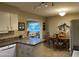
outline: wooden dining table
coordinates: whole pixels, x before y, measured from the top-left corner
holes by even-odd
[[[55,48],[64,48],[69,49],[69,40],[71,39],[67,38],[62,38],[64,37],[60,38],[56,38],[50,37],[45,41],[47,41],[49,46]],[[53,44],[52,45],[52,46],[49,45]],[[51,42],[52,42],[52,43],[51,44]]]

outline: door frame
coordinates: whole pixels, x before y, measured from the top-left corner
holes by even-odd
[[[43,41],[43,36],[42,35],[43,35],[43,30],[42,30],[43,27],[42,27],[42,24],[43,22],[37,19],[29,19],[26,21],[26,25],[27,25],[27,22],[33,21],[32,22],[39,22],[40,23],[40,41]],[[26,26],[27,27],[27,26]]]

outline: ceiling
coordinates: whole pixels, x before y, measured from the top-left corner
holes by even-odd
[[[79,13],[79,3],[77,2],[53,2],[54,5],[52,6],[50,6],[46,8],[39,8],[35,9],[33,8],[41,3],[39,2],[4,2],[7,4],[18,7],[20,10],[32,13],[37,15],[44,16],[53,16],[58,15],[58,12],[63,9],[66,13],[67,11],[67,14],[75,13]],[[51,3],[50,1],[49,3]]]

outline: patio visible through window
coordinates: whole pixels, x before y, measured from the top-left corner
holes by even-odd
[[[28,26],[29,31],[32,32],[40,32],[40,24],[35,22],[30,22]]]
[[[28,35],[30,43],[31,41],[34,45],[35,44],[40,42],[40,23],[38,22],[33,22],[35,21],[31,22],[28,22],[28,28],[29,34]]]

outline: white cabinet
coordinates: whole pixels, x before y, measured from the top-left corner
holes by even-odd
[[[16,14],[10,13],[10,30],[18,30],[18,15]]]
[[[0,12],[0,33],[8,33],[8,31],[11,31],[18,30],[18,15],[13,13],[4,12]]]
[[[0,48],[0,57],[15,57],[16,55],[16,44],[12,44],[12,45],[5,46]]]
[[[0,33],[3,32],[8,32],[9,28],[9,26],[10,14],[6,12],[0,12]]]

